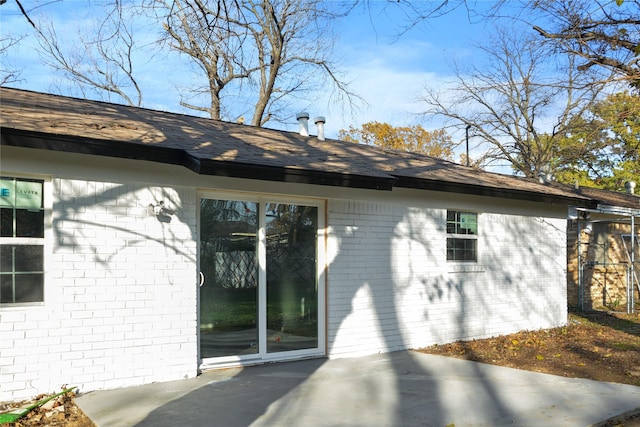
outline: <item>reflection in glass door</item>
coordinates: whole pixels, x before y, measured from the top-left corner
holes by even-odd
[[[318,347],[318,292],[316,280],[317,216],[317,207],[272,203],[268,203],[266,215],[266,232],[267,308],[266,312],[267,338],[267,351],[271,353],[275,352],[313,348]]]
[[[270,354],[294,351],[312,354],[321,348],[319,337],[319,300],[318,277],[318,206],[271,202],[201,199],[200,206],[200,355],[202,359],[226,357],[266,357]]]
[[[200,350],[201,358],[254,354],[258,352],[258,335],[257,312],[258,288],[257,236],[258,226],[258,204],[251,202],[201,199],[200,206],[200,338]]]

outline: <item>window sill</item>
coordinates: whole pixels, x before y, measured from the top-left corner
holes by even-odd
[[[470,261],[467,263],[457,262],[453,262],[447,266],[447,273],[483,273],[487,270],[484,266],[478,265],[474,261]]]
[[[42,302],[31,302],[27,303],[0,303],[0,311],[2,311],[12,309],[22,309],[33,308],[44,307],[46,303]]]

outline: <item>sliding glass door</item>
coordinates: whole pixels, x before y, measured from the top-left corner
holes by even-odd
[[[200,200],[200,352],[202,358],[206,358],[258,353],[258,260],[257,255],[258,203],[204,199]]]
[[[318,212],[317,207],[275,203],[269,203],[267,207],[265,226],[266,236],[266,308],[267,352],[274,352],[318,347],[318,291],[316,277],[317,220]]]
[[[322,347],[321,334],[322,295],[319,288],[319,253],[320,205],[316,203],[292,203],[259,198],[255,200],[242,200],[202,198],[200,202],[200,356],[202,360],[223,358],[242,359],[263,358],[268,359],[281,354],[285,356],[294,352],[320,352]]]

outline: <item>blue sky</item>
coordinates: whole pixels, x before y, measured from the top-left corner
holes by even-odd
[[[355,112],[344,111],[343,105],[332,104],[328,93],[320,92],[312,96],[313,100],[306,108],[311,116],[322,115],[327,118],[326,131],[327,137],[336,137],[339,129],[355,126],[374,120],[398,126],[421,124],[428,129],[439,128],[441,123],[426,121],[418,115],[425,107],[417,100],[426,87],[443,88],[452,78],[452,60],[469,63],[482,60],[472,45],[487,38],[490,31],[484,22],[469,15],[464,6],[444,16],[426,22],[396,39],[397,32],[403,18],[391,1],[370,1],[370,11],[358,10],[339,23],[336,29],[338,39],[335,45],[335,63],[350,84],[350,88],[364,99],[365,103]],[[61,79],[42,64],[35,49],[35,41],[28,24],[19,12],[14,2],[10,0],[0,7],[1,35],[26,35],[21,43],[2,58],[3,68],[21,69],[20,81],[10,86],[38,91],[55,92],[55,83]],[[73,33],[89,24],[86,7],[92,3],[84,0],[36,0],[22,3],[36,8],[31,12],[35,18],[41,13],[51,15],[59,29],[58,34]],[[186,113],[191,113],[179,106],[177,97],[172,99],[165,82],[157,78],[177,74],[172,68],[167,68],[160,58],[149,61],[138,78],[145,87],[144,107]],[[297,130],[297,123],[293,120],[286,124],[268,123],[267,126],[288,130]],[[472,2],[475,8],[488,9],[493,3],[489,1]],[[163,72],[158,75],[157,70],[164,68]]]
[[[428,21],[397,38],[398,27],[395,22],[402,23],[402,17],[396,14],[389,16],[384,12],[354,14],[347,19],[340,34],[342,47],[348,54],[344,66],[353,80],[352,87],[368,101],[357,117],[357,125],[372,120],[390,123],[396,125],[405,125],[420,122],[427,127],[434,127],[415,116],[425,108],[417,99],[425,87],[440,87],[452,79],[452,64],[453,60],[468,62],[478,59],[473,44],[486,36],[485,24],[470,22],[467,10],[462,7],[442,17]],[[385,12],[393,10],[387,6]]]

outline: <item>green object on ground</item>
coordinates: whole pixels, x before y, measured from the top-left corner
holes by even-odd
[[[9,412],[0,414],[0,424],[9,423],[15,422],[26,415],[34,409],[57,397],[61,395],[69,392],[75,389],[77,387],[71,387],[51,396],[45,398],[39,401],[24,407],[15,409]]]

